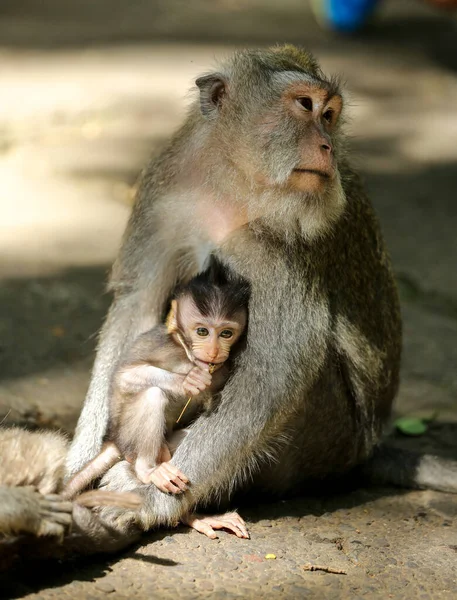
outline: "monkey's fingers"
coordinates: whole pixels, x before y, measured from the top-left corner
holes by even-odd
[[[165,479],[169,481],[171,485],[178,487],[180,492],[184,492],[188,489],[187,486],[188,480],[184,474],[179,471],[175,466],[170,464],[166,462],[159,466],[159,468]],[[167,490],[171,491],[168,486],[166,485]]]
[[[212,376],[209,372],[205,371],[203,371],[199,369],[199,370],[194,373],[194,376],[196,380],[207,386],[211,385],[212,380]]]
[[[216,533],[213,528],[209,524],[202,520],[196,518],[186,521],[182,521],[186,524],[200,533],[205,535],[211,539],[217,539],[218,537]]]
[[[240,515],[237,512],[227,513],[221,516],[215,517],[223,523],[227,523],[226,527],[228,528],[230,524],[234,529],[231,530],[239,537],[249,539],[250,535],[245,522]],[[237,531],[241,533],[241,535],[238,535]]]
[[[48,494],[44,496],[44,500],[48,506],[50,511],[51,510],[54,512],[60,512],[71,513],[73,509],[73,503],[62,496],[57,494]]]
[[[175,482],[170,479],[170,475],[160,467],[158,467],[152,471],[150,477],[150,482],[154,484],[159,489],[165,493],[181,494],[187,487],[183,482],[179,482],[178,478],[179,485],[175,484]]]
[[[59,526],[57,529],[70,526],[72,522],[72,516],[73,504],[59,496],[54,494],[50,494],[42,497],[40,500],[40,514],[43,519],[43,525],[39,528],[44,527],[46,532],[39,535],[60,535],[60,533],[56,534],[52,533],[52,527],[46,524],[52,523]]]
[[[189,481],[188,479],[176,466],[169,462],[163,462],[161,466],[166,472],[169,476],[173,477],[177,477],[184,483],[188,483]]]
[[[203,385],[207,386],[211,385],[212,379],[212,375],[207,371],[205,371],[198,367],[194,367],[188,374],[186,378],[194,382],[199,382]]]
[[[212,382],[208,382],[196,375],[191,372],[187,375],[186,379],[186,383],[197,387],[200,389],[201,388],[205,389]]]
[[[203,392],[206,388],[207,390],[208,385],[200,381],[194,380],[190,380],[186,382],[189,387],[198,390],[198,393]]]
[[[45,511],[41,511],[40,514],[45,521],[55,523],[53,524],[59,525],[65,527],[70,527],[72,523],[72,515],[67,513],[59,512],[55,512],[49,510]]]
[[[184,392],[189,395],[192,396],[196,396],[200,394],[200,390],[196,387],[186,382],[183,385]]]
[[[240,538],[249,539],[249,532],[243,519],[235,512],[219,515],[210,516],[190,515],[182,520],[183,522],[203,534],[212,539],[216,539],[217,536],[214,530],[225,529],[233,533]]]

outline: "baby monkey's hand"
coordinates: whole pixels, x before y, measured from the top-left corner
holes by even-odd
[[[194,366],[184,379],[183,386],[184,393],[192,396],[196,396],[210,386],[212,381],[212,375],[208,372],[197,366]]]

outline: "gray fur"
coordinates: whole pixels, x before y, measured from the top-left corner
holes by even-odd
[[[111,529],[92,508],[107,505],[131,509],[125,514],[134,514],[142,500],[135,494],[117,494],[110,492],[106,495],[98,489],[79,496],[72,503],[61,496],[63,469],[68,443],[65,437],[57,433],[41,431],[32,432],[16,428],[0,428],[0,570],[8,568],[17,557],[42,558],[48,557],[67,558],[75,555],[117,551],[131,543],[138,537],[138,530],[130,530],[125,525],[120,533]]]
[[[251,284],[250,317],[246,347],[237,360],[234,373],[222,392],[218,410],[195,421],[172,460],[191,480],[190,490],[179,496],[167,496],[152,486],[136,485],[126,462],[117,463],[105,476],[101,486],[118,491],[135,489],[146,498],[139,520],[105,509],[103,515],[120,532],[127,522],[144,530],[159,524],[174,524],[195,505],[247,486],[280,494],[297,490],[310,478],[343,473],[369,458],[379,442],[398,386],[401,346],[401,322],[396,288],[378,222],[359,179],[344,157],[344,138],[338,125],[331,134],[338,173],[322,192],[295,192],[281,186],[296,166],[302,134],[286,116],[276,124],[269,118],[282,114],[278,103],[280,74],[295,72],[301,82],[304,73],[337,92],[336,83],[323,76],[313,56],[288,46],[269,50],[239,52],[219,69],[227,85],[221,107],[211,120],[202,115],[199,98],[192,106],[187,120],[158,159],[146,169],[110,284],[116,295],[101,337],[94,373],[67,464],[68,475],[75,472],[98,452],[107,424],[107,409],[112,376],[123,347],[154,321],[160,320],[173,287],[195,275],[201,262],[201,249],[211,247],[211,234],[202,226],[197,208],[201,200],[208,199],[208,206],[235,206],[247,211],[248,221],[215,247],[215,255],[228,271],[245,278]],[[263,185],[252,175],[259,173],[272,183]]]

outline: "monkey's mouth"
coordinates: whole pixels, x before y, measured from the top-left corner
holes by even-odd
[[[210,373],[220,368],[225,361],[224,360],[216,362],[217,361],[210,361],[199,359],[197,357],[198,364],[199,362],[202,366],[205,365],[207,366]]]
[[[216,366],[226,361],[211,361],[199,359],[197,359],[201,361],[200,362],[204,363],[208,365],[216,365]]]
[[[331,175],[327,172],[316,169],[307,169],[298,168],[294,169],[294,172],[301,173],[309,173],[317,175],[325,179],[330,179]]]

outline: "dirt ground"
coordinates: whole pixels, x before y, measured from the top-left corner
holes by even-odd
[[[131,204],[136,177],[148,156],[157,150],[182,119],[193,79],[234,48],[288,41],[306,45],[317,54],[327,72],[341,73],[347,83],[353,156],[365,178],[383,226],[399,282],[404,318],[404,351],[402,383],[395,414],[435,417],[426,435],[414,439],[392,435],[392,442],[457,458],[457,202],[457,20],[412,0],[386,2],[374,24],[359,36],[349,39],[327,34],[314,25],[306,0],[131,1],[9,0],[0,7],[0,370],[0,421],[73,430],[86,391],[98,330],[111,299],[103,292],[106,273],[118,247]],[[51,565],[8,573],[0,578],[0,598],[172,598],[410,598],[431,599],[457,597],[457,497],[433,492],[411,492],[379,488],[346,490],[320,497],[307,497],[274,504],[263,503],[239,508],[250,524],[251,540],[243,542],[224,533],[214,542],[186,529],[155,532],[120,557]],[[344,570],[346,575],[303,570],[308,563]]]

